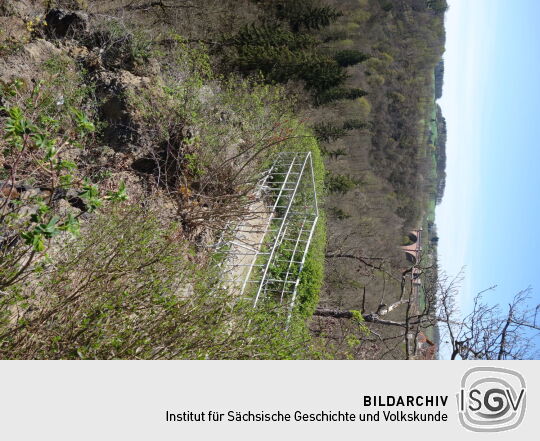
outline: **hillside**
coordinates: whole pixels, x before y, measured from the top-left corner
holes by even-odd
[[[444,1],[308,1],[301,4],[288,0],[55,1],[7,0],[0,6],[0,127],[2,134],[0,161],[0,358],[403,358],[403,342],[376,324],[366,325],[384,295],[386,303],[403,296],[403,279],[412,270],[399,247],[412,229],[433,224],[432,211],[444,188],[444,119],[435,103],[441,79],[439,63],[444,49]],[[317,315],[320,307],[361,311],[345,319]],[[381,347],[376,334],[398,342],[393,348]],[[253,259],[240,258],[245,247],[255,251]],[[389,320],[404,314],[401,307],[387,314]],[[428,259],[437,260],[434,246]],[[409,297],[409,305],[422,303]]]
[[[436,273],[436,250],[431,239],[436,236],[433,224],[435,203],[444,190],[444,120],[435,101],[442,86],[440,62],[444,49],[443,1],[436,7],[428,2],[411,1],[393,2],[336,2],[348,12],[327,30],[330,47],[359,49],[370,56],[364,63],[349,68],[349,85],[367,91],[365,96],[353,102],[340,102],[321,110],[318,118],[329,120],[339,127],[353,116],[365,120],[365,127],[348,133],[330,146],[322,145],[331,152],[326,163],[329,173],[347,177],[352,184],[346,192],[331,191],[327,203],[329,238],[327,252],[327,276],[320,307],[375,313],[390,304],[397,307],[383,318],[401,321],[409,314],[406,303],[396,304],[411,295],[410,264],[399,246],[410,244],[409,231],[423,228],[422,253],[417,266]],[[403,332],[387,326],[371,325],[372,338],[364,336],[353,350],[359,358],[403,358]],[[334,319],[318,317],[313,326],[320,334],[338,335],[346,342],[346,334],[351,332],[350,325]],[[425,271],[425,287],[429,287],[432,276]],[[424,308],[421,298],[414,301]],[[373,330],[384,339],[374,338]],[[341,346],[347,352],[349,344]]]

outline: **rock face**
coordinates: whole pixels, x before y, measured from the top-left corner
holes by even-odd
[[[121,70],[116,72],[110,71],[105,71],[99,72],[96,76],[97,94],[103,104],[100,109],[103,120],[107,123],[107,127],[103,130],[104,141],[110,146],[119,151],[127,151],[136,152],[141,142],[141,134],[138,129],[138,125],[136,115],[131,111],[129,101],[129,95],[135,95],[148,85],[150,81],[148,78],[136,76],[127,71]]]
[[[0,48],[5,47],[11,44],[20,44],[25,42],[29,40],[30,33],[27,29],[23,20],[17,17],[12,16],[10,17],[0,17]]]
[[[133,43],[131,34],[127,33],[120,38],[110,35],[110,31],[92,26],[92,18],[83,12],[57,8],[50,9],[45,16],[46,26],[41,27],[39,33],[43,38],[38,38],[29,31],[23,17],[35,17],[40,10],[32,1],[20,1],[0,0],[0,12],[10,16],[0,16],[0,82],[9,83],[16,79],[21,79],[27,85],[33,84],[41,78],[44,63],[53,57],[61,56],[75,60],[86,69],[89,83],[95,85],[96,96],[100,105],[100,118],[105,124],[102,134],[102,142],[118,152],[133,154],[135,160],[144,155],[140,147],[145,142],[152,141],[143,139],[135,111],[130,106],[129,97],[138,95],[144,89],[150,89],[153,81],[149,78],[132,74],[134,65],[131,47]],[[140,165],[144,173],[150,166],[143,161]],[[15,48],[2,54],[2,46]],[[155,69],[154,78],[159,74],[159,69]]]
[[[24,18],[38,15],[43,13],[45,8],[45,2],[40,1],[22,0],[0,0],[0,15],[5,16],[12,16],[20,18]]]
[[[53,56],[61,54],[63,52],[48,41],[39,39],[27,44],[21,49],[9,56],[4,57],[0,57],[0,81],[7,83],[15,79],[21,79],[28,84],[33,81],[41,69],[41,64]]]
[[[46,15],[45,20],[47,24],[47,33],[50,38],[63,38],[71,35],[73,36],[77,35],[80,39],[81,34],[88,30],[88,18],[87,14],[80,12],[73,12],[60,9],[51,9]]]
[[[118,35],[106,25],[108,20],[64,7],[46,10],[44,0],[0,0],[0,86],[20,80],[25,91],[42,81],[49,81],[51,74],[55,79],[71,78],[67,73],[76,73],[90,89],[88,101],[80,104],[82,110],[90,113],[99,127],[90,149],[81,149],[74,146],[63,146],[59,158],[75,163],[85,168],[84,173],[98,177],[103,188],[116,188],[119,182],[124,182],[130,197],[143,199],[148,183],[157,169],[163,147],[153,138],[156,128],[147,124],[137,98],[145,94],[162,98],[160,64],[155,60],[145,57],[144,65],[133,57],[133,35],[128,31]],[[53,202],[67,211],[70,207],[79,212],[86,212],[86,206],[80,195],[80,190],[57,191],[47,195],[40,182],[29,184],[22,179],[7,187],[0,179],[0,199],[24,199],[42,197],[52,197]],[[164,217],[177,215],[177,203],[162,195],[154,197],[154,202]],[[181,132],[180,137],[194,138],[195,132]],[[211,91],[205,91],[206,97],[211,98]],[[63,0],[62,5],[68,5],[69,1]],[[4,167],[0,160],[0,171]]]

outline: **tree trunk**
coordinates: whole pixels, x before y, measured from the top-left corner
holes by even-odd
[[[351,311],[338,309],[326,308],[317,308],[313,315],[320,317],[330,317],[340,319],[342,318],[349,319],[353,318],[353,315]],[[391,326],[404,327],[406,326],[405,322],[400,322],[389,320],[381,319],[378,314],[368,313],[370,314],[363,314],[362,316],[365,322],[386,325]]]

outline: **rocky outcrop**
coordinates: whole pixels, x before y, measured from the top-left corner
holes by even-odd
[[[15,79],[21,79],[27,83],[33,82],[39,75],[42,69],[40,65],[55,55],[59,55],[63,52],[50,42],[42,39],[38,39],[25,45],[20,49],[9,56],[4,57],[0,57],[0,81],[6,83],[13,81]]]
[[[96,92],[102,104],[100,109],[102,119],[107,125],[103,132],[104,142],[118,151],[137,153],[143,143],[143,134],[140,132],[136,114],[130,105],[129,97],[137,94],[150,85],[150,79],[145,77],[138,77],[127,71],[122,70],[117,72],[103,71],[95,74]]]
[[[88,29],[88,15],[82,12],[77,11],[73,12],[62,9],[50,9],[44,18],[47,24],[47,29],[46,27],[47,35],[51,38],[64,38],[70,36],[77,36],[79,39]]]
[[[37,0],[2,0],[0,3],[0,16],[9,16],[21,18],[33,17],[38,15],[44,13],[45,7],[45,2]]]
[[[159,182],[151,201],[144,201],[147,206],[156,205],[162,217],[178,217],[179,206],[187,201],[174,199],[168,191],[168,184],[176,192],[182,158],[177,154],[184,139],[194,139],[197,135],[195,129],[179,125],[168,146],[157,135],[161,118],[149,119],[146,113],[152,111],[154,105],[169,105],[161,86],[163,81],[159,62],[145,57],[144,67],[134,57],[134,36],[129,30],[116,28],[105,18],[59,8],[51,9],[38,15],[31,2],[20,2],[28,5],[28,9],[19,8],[17,14],[0,18],[4,37],[19,41],[16,47],[0,57],[0,85],[22,80],[24,91],[30,90],[41,80],[50,85],[51,80],[56,81],[56,88],[63,90],[57,83],[84,84],[89,90],[82,102],[77,102],[78,109],[90,116],[98,129],[92,136],[91,146],[64,145],[58,156],[61,160],[77,164],[77,170],[97,183],[104,192],[115,190],[120,182],[124,183],[130,198],[144,200],[150,186]],[[47,195],[46,182],[30,182],[23,178],[15,178],[14,186],[3,186],[0,198],[14,200],[52,198],[51,204],[59,211],[73,209],[80,215],[88,209],[80,196],[80,183],[67,192],[58,189]],[[201,88],[200,100],[209,106],[213,98],[212,87]],[[170,171],[173,181],[165,182],[162,174],[157,178],[161,170]],[[58,92],[60,106],[71,101]],[[172,162],[167,148],[175,148]],[[34,208],[35,204],[30,201],[28,205]],[[3,5],[14,3],[7,1]],[[31,18],[34,24],[29,26]]]

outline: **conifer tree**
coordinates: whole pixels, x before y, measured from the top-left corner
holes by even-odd
[[[321,6],[313,0],[298,1],[294,0],[277,0],[268,5],[275,13],[277,22],[255,23],[242,27],[236,34],[223,38],[224,45],[234,47],[236,53],[231,62],[243,73],[261,72],[267,81],[282,83],[291,80],[302,80],[306,88],[316,96],[329,90],[339,88],[347,77],[345,70],[333,57],[321,53],[318,49],[318,40],[308,31],[318,29],[329,24],[342,14],[328,6]],[[340,90],[340,97],[354,97],[359,96],[353,89]],[[358,54],[348,54],[348,60],[342,55],[341,62],[347,64],[358,58]]]
[[[347,73],[332,59],[321,56],[322,57],[315,57],[307,63],[302,66],[299,78],[305,81],[307,89],[315,92],[316,93],[320,93],[339,86],[347,79]]]
[[[313,127],[313,130],[317,139],[322,142],[331,142],[343,137],[346,136],[349,131],[356,129],[361,129],[369,127],[369,124],[357,119],[351,119],[346,121],[340,126],[335,123],[328,122],[315,124]]]
[[[348,131],[350,130],[359,129],[365,129],[370,127],[370,124],[365,122],[358,119],[348,119],[350,120],[346,120],[343,124],[343,128]]]
[[[340,66],[345,67],[351,66],[357,64],[370,58],[369,56],[357,50],[343,50],[336,53],[333,57]]]
[[[363,89],[356,88],[334,87],[323,91],[316,96],[316,103],[319,105],[330,103],[330,102],[345,99],[351,100],[359,98],[368,94]]]
[[[301,29],[310,30],[318,30],[329,25],[343,14],[339,11],[329,6],[317,6],[313,0],[306,0],[302,1],[294,0],[277,1],[276,8],[276,15],[278,19],[288,22],[293,32],[298,33]]]
[[[247,46],[263,46],[286,47],[291,50],[305,49],[316,45],[316,41],[311,35],[305,34],[296,34],[278,24],[253,24],[243,26],[235,35],[225,38],[225,43],[231,45],[238,47]]]
[[[322,142],[329,142],[334,141],[341,138],[347,134],[347,130],[332,123],[318,123],[313,126],[313,130],[317,139]]]
[[[262,46],[254,46],[246,45],[238,48],[238,56],[235,62],[241,72],[246,73],[257,71],[262,72],[269,81],[281,83],[293,79],[305,81],[305,88],[317,94],[338,86],[344,82],[347,77],[346,73],[333,59],[318,54],[312,51],[293,51],[286,47]]]

